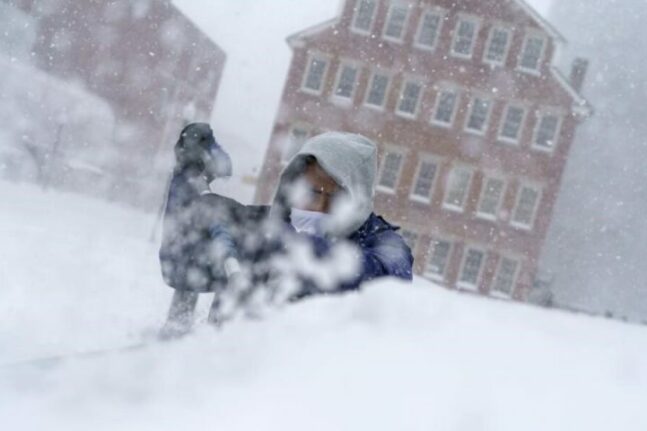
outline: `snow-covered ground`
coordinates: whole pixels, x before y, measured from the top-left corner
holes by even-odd
[[[188,338],[174,343],[158,344],[132,352],[66,361],[56,367],[0,367],[0,429],[7,430],[275,430],[647,430],[647,328],[458,294],[418,280],[412,285],[386,281],[366,286],[363,293],[315,299],[272,312],[261,321],[236,321],[218,332],[204,327]],[[157,241],[150,241],[154,217],[86,198],[38,190],[30,186],[0,184],[0,365],[28,358],[128,345],[154,332],[162,322],[171,293],[160,280],[156,257]]]

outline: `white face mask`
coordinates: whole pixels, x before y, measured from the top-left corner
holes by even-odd
[[[309,234],[322,235],[324,232],[324,227],[331,216],[325,213],[302,210],[296,208],[292,208],[291,213],[291,224],[297,231]]]

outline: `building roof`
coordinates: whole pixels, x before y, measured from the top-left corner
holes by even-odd
[[[565,37],[547,20],[538,13],[534,8],[527,4],[526,0],[512,0],[520,7],[538,23],[548,34],[556,40],[560,42],[565,43],[566,41]]]

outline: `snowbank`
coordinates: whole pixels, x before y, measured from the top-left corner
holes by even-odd
[[[361,294],[315,299],[272,312],[261,321],[236,321],[218,332],[205,327],[178,343],[155,344],[137,351],[66,361],[56,367],[0,368],[0,425],[3,429],[94,430],[130,429],[309,430],[642,430],[647,429],[644,401],[647,397],[647,328],[454,293],[419,280],[412,285],[388,281],[367,286]],[[0,183],[0,363],[58,353],[89,350],[132,343],[160,326],[171,293],[162,286],[155,259],[156,243],[148,241],[154,220],[145,215],[76,196],[50,193]]]

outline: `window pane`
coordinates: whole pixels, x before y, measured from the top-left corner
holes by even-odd
[[[450,175],[447,187],[448,187],[445,200],[445,204],[454,207],[462,209],[464,205],[468,193],[471,180],[471,171],[464,169],[454,169]]]
[[[536,137],[535,144],[540,147],[548,149],[552,149],[555,144],[555,140],[559,123],[559,119],[555,116],[551,115],[546,115],[541,118]]]
[[[422,161],[420,165],[416,184],[414,190],[413,195],[426,198],[430,197],[433,184],[436,174],[437,170],[437,166],[435,163],[427,161]]]
[[[514,289],[515,280],[519,265],[518,261],[503,257],[500,262],[496,277],[493,283],[492,289],[506,294],[511,295]]]
[[[504,62],[508,44],[509,38],[509,33],[505,29],[495,28],[492,30],[490,42],[486,55],[486,59],[491,62],[502,63]]]
[[[496,217],[497,215],[501,200],[503,196],[504,186],[504,180],[493,178],[487,178],[484,183],[484,187],[482,193],[481,200],[478,211],[481,214]]]
[[[434,47],[437,39],[441,21],[441,17],[436,14],[428,12],[423,17],[421,26],[418,38],[418,44],[429,47]]]
[[[471,56],[476,30],[476,22],[465,20],[461,20],[458,24],[454,41],[453,52],[465,56]]]
[[[405,242],[409,247],[412,251],[414,250],[417,242],[418,237],[417,233],[404,229],[402,231],[401,229],[401,234]]]
[[[369,32],[371,29],[374,15],[376,7],[376,0],[358,0],[356,7],[356,13],[355,20],[353,24],[353,28],[363,31]]]
[[[539,198],[539,191],[529,187],[523,187],[521,191],[518,203],[514,214],[513,221],[521,225],[528,226],[532,225],[536,208]]]
[[[467,126],[467,129],[481,132],[485,129],[486,123],[488,118],[490,106],[490,101],[478,98],[474,98],[472,104],[471,111]]]
[[[451,247],[451,245],[448,241],[434,240],[431,245],[431,251],[427,265],[426,272],[432,275],[443,276],[445,273],[449,259]]]
[[[477,286],[481,268],[483,264],[485,255],[484,252],[474,249],[469,249],[468,248],[460,278],[460,282],[470,285]]]
[[[355,86],[357,76],[358,72],[357,68],[346,65],[343,65],[340,73],[337,87],[335,91],[335,95],[341,97],[347,98],[351,98],[353,94]]]
[[[503,126],[501,130],[501,137],[516,141],[519,137],[525,113],[524,109],[519,107],[509,106],[506,113]]]
[[[384,35],[396,39],[401,39],[403,35],[404,27],[407,19],[408,9],[406,6],[397,5],[393,5],[390,9],[389,16]]]
[[[406,82],[402,92],[399,106],[398,111],[406,114],[415,115],[416,111],[417,111],[418,103],[422,89],[422,87],[420,84],[413,82]]]
[[[396,186],[403,158],[402,154],[396,153],[387,153],[384,159],[383,166],[380,178],[379,185],[386,188],[393,190],[397,187]]]
[[[375,74],[373,77],[368,97],[366,103],[370,105],[379,106],[383,106],[386,98],[386,93],[388,86],[389,81],[389,77],[385,75]]]
[[[544,42],[543,38],[533,37],[529,37],[526,41],[522,55],[521,62],[521,67],[526,69],[535,70],[539,69],[539,64],[540,58],[542,54]]]
[[[291,132],[287,144],[284,148],[282,160],[285,161],[289,161],[301,148],[307,139],[309,135],[309,133],[307,129],[299,127],[294,127]]]
[[[326,61],[321,59],[313,58],[310,63],[307,77],[304,86],[308,89],[316,91],[320,91],[322,88],[324,75],[327,63]]]
[[[442,91],[439,96],[436,112],[434,117],[434,121],[446,124],[451,124],[453,119],[456,104],[457,100],[457,94],[452,91]]]

